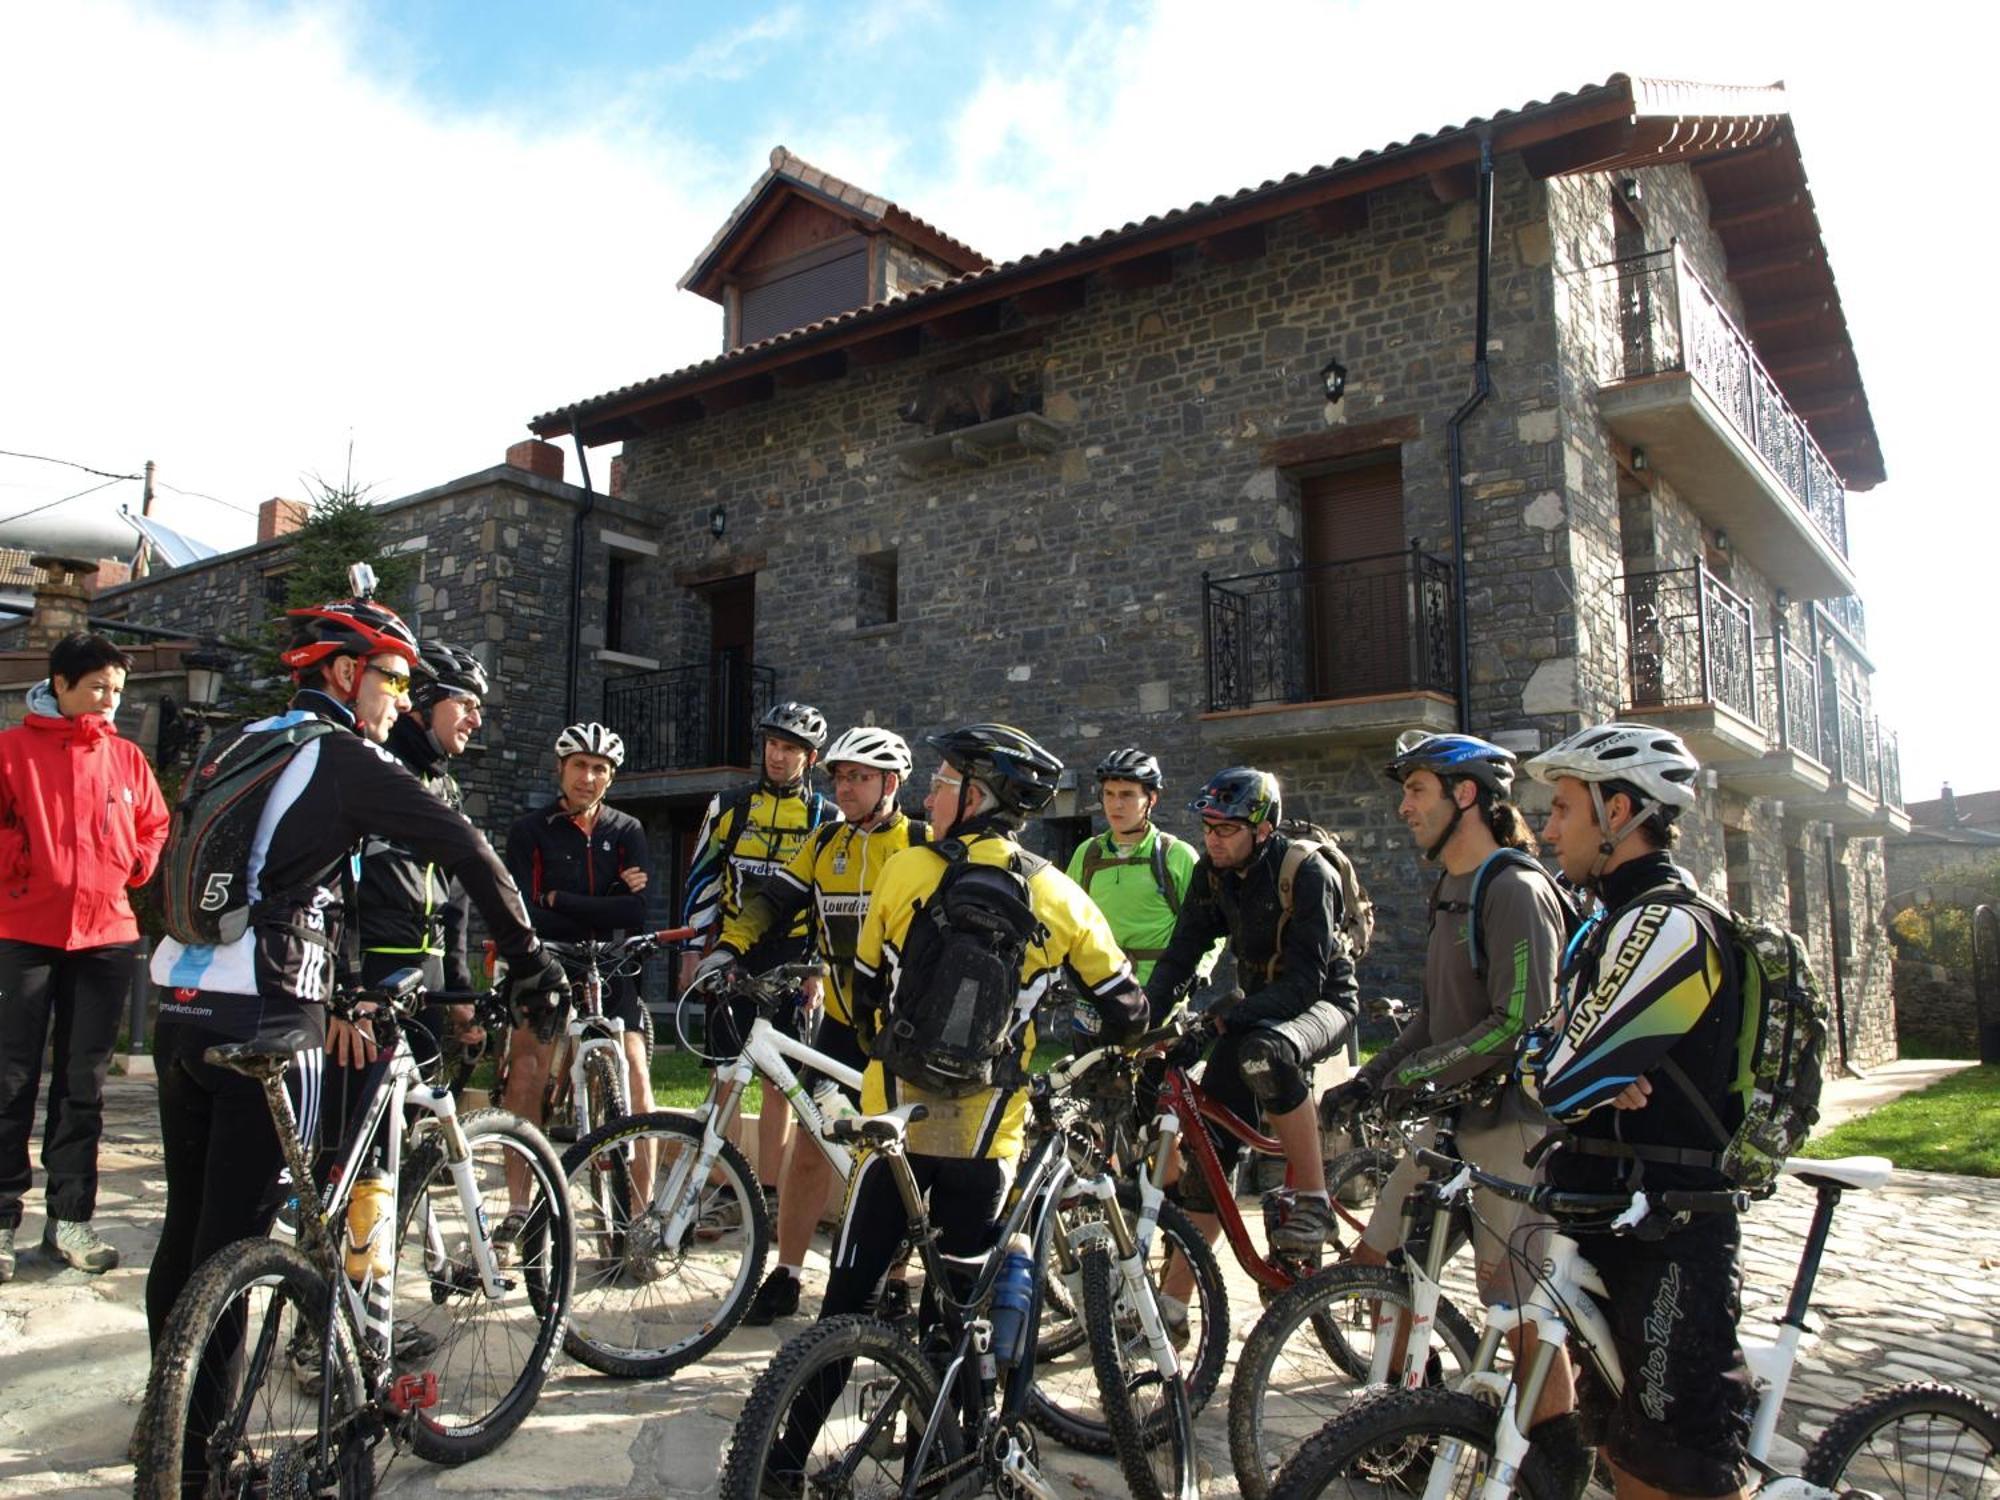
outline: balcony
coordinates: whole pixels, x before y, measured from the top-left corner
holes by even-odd
[[[1822,757],[1820,695],[1820,671],[1812,654],[1782,632],[1758,641],[1759,722],[1769,736],[1769,748],[1758,759],[1717,766],[1721,782],[1744,795],[1795,798],[1824,795],[1829,789],[1832,777]]]
[[[1710,524],[1726,530],[1733,546],[1771,580],[1803,599],[1854,595],[1857,585],[1847,559],[1844,484],[1745,338],[1676,247],[1612,262],[1593,269],[1606,335],[1600,342],[1599,408],[1607,427],[1636,448]]]
[[[1673,728],[1706,766],[1762,758],[1769,742],[1758,718],[1758,680],[1753,611],[1750,604],[1698,565],[1694,567],[1625,576],[1619,580],[1627,647],[1626,713]]]
[[[751,765],[755,724],[775,699],[775,672],[768,667],[746,665],[736,654],[724,653],[710,661],[609,679],[604,683],[603,718],[625,740],[626,756],[617,785],[621,793],[644,795],[672,791],[692,793],[716,790],[739,779]]]
[[[1203,578],[1203,612],[1208,669],[1207,709],[1200,726],[1205,745],[1245,748],[1307,742],[1365,743],[1386,740],[1409,728],[1443,733],[1457,727],[1453,572],[1449,562],[1412,548],[1407,551],[1220,579]]]
[[[1840,834],[1864,835],[1907,831],[1911,824],[1902,805],[1899,740],[1892,732],[1885,731],[1857,685],[1866,683],[1866,663],[1842,635],[1827,628],[1824,619],[1816,619],[1819,648],[1817,659],[1820,761],[1828,771],[1828,786],[1823,794],[1794,797],[1789,805],[1803,814],[1828,821]]]

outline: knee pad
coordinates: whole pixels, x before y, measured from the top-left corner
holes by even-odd
[[[1266,1109],[1277,1114],[1287,1113],[1305,1102],[1309,1093],[1305,1072],[1291,1043],[1278,1032],[1256,1032],[1245,1039],[1239,1050],[1239,1069],[1245,1085]]]

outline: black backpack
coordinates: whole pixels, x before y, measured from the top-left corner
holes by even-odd
[[[234,942],[248,928],[251,904],[247,892],[247,865],[258,825],[274,783],[300,747],[336,729],[332,723],[312,715],[270,727],[243,726],[212,739],[188,776],[174,814],[161,862],[161,904],[166,933],[186,945],[213,946]]]
[[[874,1053],[896,1077],[927,1091],[955,1098],[1016,1079],[998,1065],[1008,1054],[1021,992],[1021,970],[1027,948],[1048,936],[1032,907],[1028,881],[1049,862],[1016,848],[1004,866],[973,863],[963,842],[948,838],[934,846],[948,866],[929,899],[916,909],[906,934],[890,1008],[875,1042]]]

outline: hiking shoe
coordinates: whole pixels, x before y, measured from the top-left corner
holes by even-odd
[[[516,1208],[508,1211],[493,1234],[492,1243],[496,1260],[503,1265],[518,1265],[520,1260],[520,1242],[525,1232],[529,1217],[529,1210]]]
[[[287,1356],[295,1386],[305,1396],[318,1396],[323,1380],[322,1340],[317,1329],[302,1325],[296,1328],[287,1346]]]
[[[89,1274],[103,1274],[119,1265],[119,1251],[96,1234],[89,1221],[51,1220],[45,1229],[42,1244],[47,1254]]]
[[[724,1186],[708,1197],[693,1231],[696,1241],[711,1243],[744,1225],[743,1209],[733,1189]]]
[[[773,1270],[757,1291],[742,1320],[746,1326],[758,1327],[767,1326],[778,1319],[794,1317],[799,1309],[802,1286],[800,1279],[781,1268]]]
[[[1184,1351],[1192,1340],[1192,1332],[1188,1304],[1162,1293],[1157,1298],[1159,1310],[1169,1342],[1176,1351]]]
[[[439,1346],[438,1338],[410,1319],[395,1319],[393,1325],[394,1362],[399,1366],[407,1366],[432,1354]]]
[[[1313,1255],[1321,1249],[1332,1229],[1333,1217],[1330,1203],[1323,1197],[1301,1195],[1293,1202],[1285,1220],[1270,1233],[1270,1245],[1273,1252],[1298,1255]]]
[[[14,1276],[17,1265],[17,1258],[15,1246],[15,1229],[10,1226],[0,1228],[0,1282],[8,1281]]]

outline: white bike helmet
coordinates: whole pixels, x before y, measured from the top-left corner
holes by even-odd
[[[829,766],[838,762],[848,762],[896,774],[906,782],[910,776],[913,764],[912,754],[905,740],[893,732],[869,726],[856,726],[842,733],[824,753],[823,762]]]
[[[579,753],[586,753],[608,759],[615,768],[622,766],[624,755],[624,745],[621,737],[606,726],[593,722],[575,724],[563,729],[555,741],[555,754],[559,761]]]
[[[1526,769],[1535,780],[1551,785],[1564,776],[1587,783],[1625,782],[1654,803],[1679,810],[1694,806],[1700,765],[1677,734],[1654,726],[1615,722],[1586,728],[1527,762]]]

